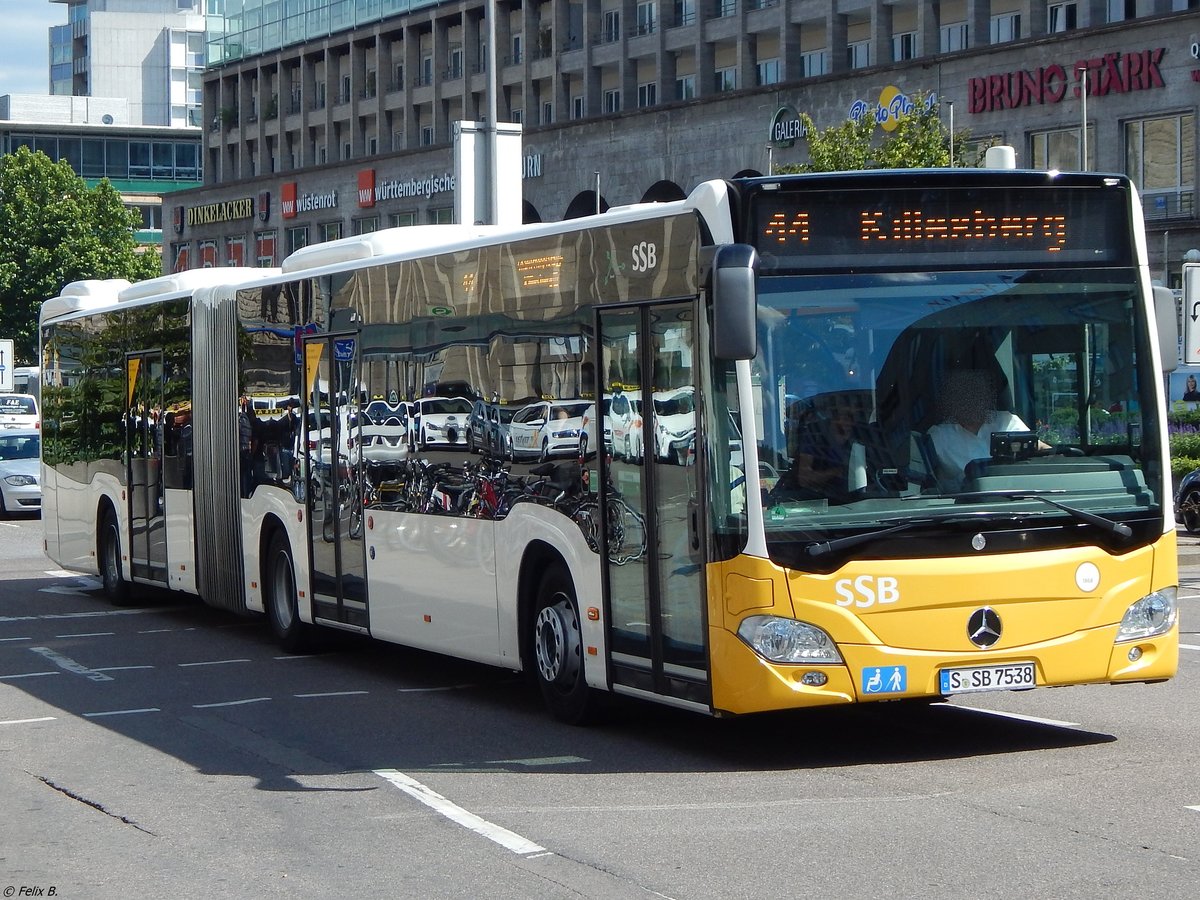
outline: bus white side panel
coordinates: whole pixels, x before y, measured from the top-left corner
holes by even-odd
[[[375,559],[367,558],[369,613],[373,637],[489,663],[499,662],[495,585],[495,522],[463,517],[370,510],[375,528],[366,532],[367,546],[374,549]]]
[[[164,494],[166,526],[168,585],[171,589],[193,594],[197,593],[196,578],[196,560],[195,555],[193,494],[191,490],[167,489]]]
[[[111,499],[122,537],[122,554],[127,557],[130,549],[124,544],[128,530],[127,508],[121,500],[121,488],[115,477],[107,473],[97,474],[90,484],[81,484],[60,472],[56,478],[55,489],[59,526],[57,562],[64,568],[98,574],[98,564],[96,554],[96,539],[99,504],[102,496],[106,495]],[[125,573],[129,578],[128,568]]]

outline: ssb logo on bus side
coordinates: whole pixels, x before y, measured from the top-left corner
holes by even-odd
[[[632,270],[636,272],[646,272],[657,267],[657,245],[652,242],[642,241],[632,247]]]

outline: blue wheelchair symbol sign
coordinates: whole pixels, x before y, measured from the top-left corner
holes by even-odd
[[[902,693],[907,690],[907,666],[884,667],[867,667],[862,672],[861,690],[863,694]]]

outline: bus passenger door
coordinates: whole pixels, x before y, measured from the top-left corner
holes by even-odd
[[[325,622],[364,631],[369,628],[363,542],[362,486],[358,458],[359,415],[358,340],[353,333],[315,336],[305,341],[306,407],[304,434],[307,474],[306,502],[308,519],[314,617]]]
[[[604,576],[612,684],[709,705],[711,699],[706,646],[705,591],[697,468],[694,464],[697,369],[694,347],[694,305],[691,301],[601,311],[598,370],[603,399],[609,401],[611,444],[600,455]],[[630,439],[616,440],[621,430]]]
[[[163,472],[163,364],[161,351],[127,355],[126,471],[127,494],[131,572],[134,577],[166,583],[166,540]]]

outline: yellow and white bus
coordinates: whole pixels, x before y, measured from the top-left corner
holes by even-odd
[[[1123,176],[935,169],[778,177],[703,183],[684,201],[614,208],[599,216],[522,227],[432,226],[383,231],[300,249],[277,271],[229,270],[171,276],[136,285],[79,284],[45,304],[41,320],[46,550],[60,566],[100,574],[110,597],[124,603],[133,584],[161,584],[239,613],[264,615],[285,649],[299,651],[321,626],[532,673],[555,716],[582,722],[600,691],[629,695],[716,715],[1070,684],[1165,681],[1178,667],[1177,570],[1161,372],[1176,348],[1171,302],[1151,290],[1136,192]],[[973,393],[952,383],[963,371],[988,388],[975,420],[952,403]],[[241,415],[260,397],[299,398],[287,415],[265,419]],[[464,411],[419,421],[424,397],[461,399]],[[515,420],[536,457],[505,458]],[[627,396],[656,399],[628,421],[611,421]],[[379,396],[411,414],[379,422],[368,407]],[[634,429],[638,453],[613,451],[613,429]],[[569,405],[583,414],[561,419],[540,411]]]

